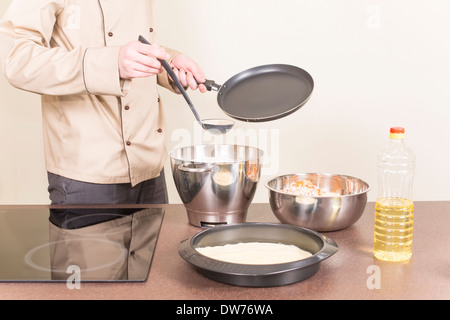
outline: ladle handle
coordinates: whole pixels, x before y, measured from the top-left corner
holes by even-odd
[[[167,72],[175,83],[181,93],[191,109],[197,121],[202,125],[202,123],[198,114],[194,106],[186,92],[183,86],[176,75],[173,71],[170,65],[167,61],[162,59],[158,59],[162,65],[163,67]],[[152,44],[146,40],[143,36],[139,36],[138,40],[142,43],[150,45]]]

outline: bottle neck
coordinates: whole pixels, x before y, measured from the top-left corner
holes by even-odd
[[[404,143],[404,138],[395,138],[391,137],[390,140],[390,144],[399,145],[405,144]]]
[[[405,133],[390,133],[390,138],[392,139],[396,139],[403,140],[405,137]]]

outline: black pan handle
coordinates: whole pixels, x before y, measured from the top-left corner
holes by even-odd
[[[158,59],[164,68],[166,70],[180,90],[183,93],[179,86],[181,85],[182,86],[172,69],[170,65],[166,60]],[[213,80],[207,80],[203,83],[201,83],[196,80],[196,81],[198,85],[202,84],[205,85],[206,89],[209,91],[218,91],[222,87]],[[139,36],[139,41],[145,44],[151,45],[152,44],[143,37],[144,36]]]
[[[205,85],[206,89],[209,91],[219,91],[221,87],[222,86],[218,84],[213,80],[209,80],[207,79],[206,81],[202,83],[197,81],[196,79],[196,81],[198,85],[202,84]]]

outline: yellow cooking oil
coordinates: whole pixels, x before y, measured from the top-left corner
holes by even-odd
[[[414,204],[412,200],[401,198],[383,198],[377,200],[375,207],[374,249],[374,256],[378,259],[386,261],[405,261],[411,258],[412,252]]]

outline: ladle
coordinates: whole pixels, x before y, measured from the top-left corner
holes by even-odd
[[[167,61],[162,59],[158,59],[164,68],[173,80],[188,104],[196,119],[203,129],[210,131],[215,134],[224,134],[234,126],[234,122],[230,120],[222,119],[209,119],[201,120],[193,104],[185,90],[183,86]],[[143,37],[139,35],[139,41],[145,44],[152,45]]]

